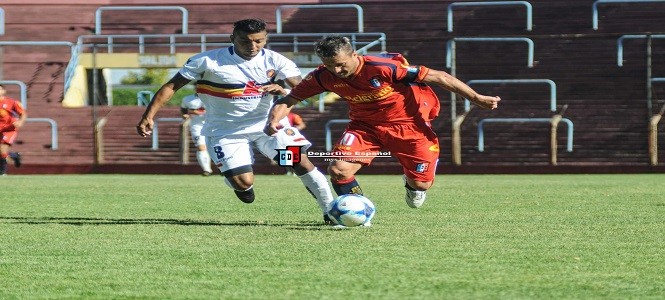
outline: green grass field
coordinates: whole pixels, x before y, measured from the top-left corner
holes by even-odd
[[[372,228],[334,229],[323,225],[319,209],[297,178],[281,175],[256,177],[257,202],[249,205],[241,203],[218,177],[150,175],[92,175],[8,176],[0,178],[2,189],[0,212],[0,299],[567,299],[664,299],[665,291],[665,174],[641,174],[637,175],[442,175],[428,194],[428,202],[419,210],[408,208],[404,202],[401,176],[357,176],[367,195],[378,206]]]

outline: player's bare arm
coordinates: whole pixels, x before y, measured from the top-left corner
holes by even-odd
[[[19,128],[23,126],[27,118],[27,114],[25,111],[21,114],[20,114],[18,119],[13,124],[13,125],[15,128]]]
[[[278,122],[289,114],[294,105],[300,101],[288,95],[287,96],[276,101],[274,105],[271,109],[268,118],[264,131],[268,135],[272,135],[276,133],[283,126]]]
[[[282,87],[282,85],[275,83],[276,84],[271,84],[262,86],[259,91],[267,92],[267,93],[279,96],[285,96],[288,94],[288,90]],[[302,77],[300,76],[296,76],[296,77],[285,78],[286,85],[287,83],[290,88],[294,87],[302,81]]]
[[[455,93],[469,100],[481,108],[490,109],[494,109],[498,107],[498,103],[501,99],[497,96],[488,96],[479,94],[466,84],[458,79],[443,71],[430,69],[428,73],[423,80],[424,83],[431,84],[435,84],[447,90]]]
[[[185,78],[178,73],[159,89],[147,107],[137,127],[138,134],[144,137],[152,134],[152,130],[154,122],[153,118],[162,106],[169,101],[175,92],[190,82],[190,80]]]

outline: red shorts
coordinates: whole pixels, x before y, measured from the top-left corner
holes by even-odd
[[[424,124],[397,124],[385,126],[374,126],[352,121],[347,127],[343,135],[336,143],[333,152],[345,161],[351,161],[367,165],[377,156],[388,156],[396,157],[402,166],[405,175],[417,181],[428,182],[434,180],[439,154],[439,144],[438,139],[430,127]]]
[[[13,126],[9,126],[9,127],[2,129],[0,129],[0,143],[5,144],[12,145],[17,136],[17,131],[15,127]]]

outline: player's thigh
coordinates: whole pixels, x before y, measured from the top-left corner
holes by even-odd
[[[394,136],[388,146],[392,156],[398,159],[403,168],[404,174],[408,177],[417,181],[428,182],[433,181],[434,179],[440,151],[438,138],[418,131],[415,131],[403,136]]]
[[[335,144],[331,154],[341,161],[354,163],[362,166],[369,165],[375,157],[374,153],[377,153],[383,149],[382,144],[373,131],[367,128],[358,128],[348,127]],[[334,160],[332,163],[338,164]],[[339,163],[345,166],[347,164]]]
[[[254,162],[253,152],[249,140],[244,138],[232,138],[216,137],[205,137],[208,151],[211,159],[223,174],[228,178],[227,173],[231,176],[249,172],[253,172],[251,167]]]
[[[18,134],[19,133],[15,130],[6,130],[8,131],[4,131],[0,132],[0,138],[1,136],[0,143],[8,145],[12,145],[14,142]]]

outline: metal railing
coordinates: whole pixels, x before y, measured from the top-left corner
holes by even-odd
[[[503,79],[501,80],[473,80],[467,81],[467,85],[471,86],[477,84],[502,84],[506,83],[515,84],[539,84],[544,83],[550,85],[550,109],[552,112],[556,112],[557,94],[556,87],[556,83],[549,79]],[[470,102],[468,99],[464,99],[465,101],[465,112],[468,112],[470,109]]]
[[[51,127],[51,149],[53,150],[57,150],[58,148],[58,128],[57,123],[55,120],[48,118],[26,118],[26,122],[42,122],[49,123]]]
[[[534,64],[534,45],[533,41],[529,38],[523,37],[507,37],[503,38],[485,37],[457,37],[451,39],[447,41],[446,48],[447,52],[446,57],[446,64],[447,68],[451,68],[453,64],[453,60],[452,57],[455,56],[455,45],[457,41],[466,42],[524,42],[528,44],[528,49],[527,66],[531,68]]]
[[[5,33],[5,14],[4,9],[0,8],[0,35],[4,35]]]
[[[328,9],[335,8],[333,9],[344,8],[352,8],[356,9],[357,13],[357,20],[358,32],[360,33],[364,32],[364,20],[363,11],[362,7],[356,4],[322,4],[318,5],[281,5],[276,8],[276,33],[282,33],[282,9],[290,8],[303,9],[320,9],[318,8]]]
[[[0,80],[0,84],[7,85],[18,85],[20,89],[20,100],[22,105],[24,109],[27,109],[27,87],[25,83],[21,81],[13,80]]]
[[[553,118],[487,118],[479,121],[478,126],[478,151],[483,153],[484,149],[484,129],[483,125],[486,123],[529,123],[527,122],[536,123],[551,123]],[[566,118],[561,118],[561,120],[568,125],[567,138],[567,145],[566,149],[569,153],[573,151],[573,122]]]
[[[350,122],[352,120],[348,119],[332,119],[325,123],[326,146],[326,151],[331,151],[333,146],[332,145],[332,139],[331,126],[335,124],[346,124]]]
[[[138,92],[137,93],[137,106],[146,106],[150,103],[152,98],[154,97],[154,93],[151,91],[140,91]]]
[[[623,67],[624,53],[623,41],[629,39],[645,39],[649,37],[649,36],[654,39],[665,39],[665,34],[655,34],[653,35],[624,35],[618,38],[617,41],[617,64],[619,67]]]
[[[152,145],[151,149],[154,150],[158,150],[159,148],[159,124],[163,122],[175,122],[182,123],[184,119],[180,118],[156,118],[158,119],[154,120],[153,126],[152,139]]]
[[[98,8],[95,13],[95,34],[101,34],[102,26],[102,12],[105,11],[115,10],[136,11],[143,11],[150,10],[154,11],[159,10],[179,10],[182,14],[182,28],[181,30],[183,34],[188,34],[188,11],[184,7],[176,6],[104,6]]]
[[[600,4],[617,3],[638,3],[661,2],[665,2],[665,0],[598,0],[593,3],[592,8],[592,16],[593,28],[594,30],[598,30],[598,26],[599,21],[598,14],[598,7]]]
[[[209,46],[220,47],[232,46],[232,44],[229,40],[231,34],[150,34],[140,35],[85,35],[79,36],[77,43],[79,52],[86,48],[94,47],[101,48],[106,48],[106,53],[114,53],[114,48],[136,48],[139,54],[146,54],[146,47],[169,47],[168,54],[176,54],[178,47],[186,47],[199,46],[198,51],[202,52],[207,51]],[[292,52],[296,53],[301,52],[300,47],[307,45],[307,52],[312,52],[313,44],[315,41],[333,33],[292,33],[284,34],[274,33],[269,35],[270,39],[266,45],[266,48],[270,49],[274,47],[290,47]],[[350,37],[352,45],[356,51],[366,51],[376,46],[380,46],[380,51],[386,51],[386,37],[385,33],[377,32],[370,33],[335,33],[337,34]],[[122,42],[115,42],[120,39]]]
[[[494,1],[490,2],[454,2],[449,5],[447,9],[447,20],[448,32],[453,32],[453,8],[463,6],[501,6],[518,5],[522,5],[526,7],[526,28],[528,31],[532,31],[533,15],[532,10],[533,12],[532,6],[529,2],[525,1]]]

